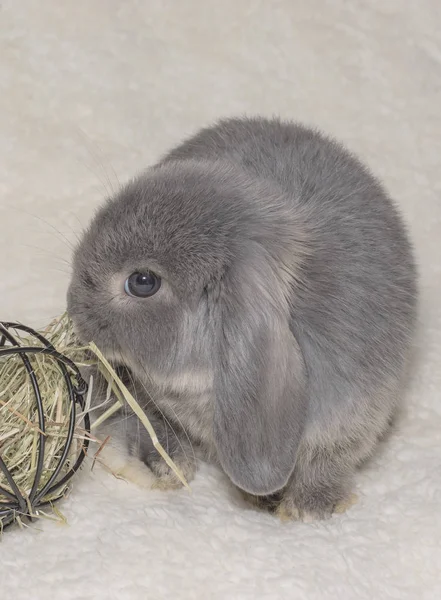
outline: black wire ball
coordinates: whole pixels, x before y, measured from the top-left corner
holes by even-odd
[[[27,373],[33,394],[31,402],[35,402],[35,406],[38,423],[38,433],[33,481],[29,491],[21,490],[15,481],[12,467],[7,465],[2,452],[2,443],[0,439],[0,473],[7,485],[0,486],[0,530],[20,518],[24,517],[32,521],[39,509],[50,504],[64,494],[66,484],[80,467],[86,455],[89,444],[90,424],[89,416],[86,411],[82,417],[82,428],[85,433],[79,454],[71,466],[68,461],[77,422],[77,409],[85,412],[85,396],[87,392],[87,385],[74,362],[56,350],[54,346],[41,334],[26,326],[16,323],[0,322],[0,359],[13,356],[20,358]],[[32,357],[38,354],[50,356],[56,363],[60,373],[60,379],[64,380],[70,409],[66,434],[50,475],[46,481],[42,482],[45,460],[45,452],[47,444],[47,426],[44,408],[44,402],[35,371]],[[16,336],[23,333],[35,339],[36,344],[23,346]],[[0,408],[5,407],[8,402],[2,401]],[[68,468],[67,472],[63,473],[63,467]]]

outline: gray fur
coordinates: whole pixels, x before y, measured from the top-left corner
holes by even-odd
[[[370,454],[386,428],[398,402],[415,321],[416,305],[416,275],[410,244],[398,213],[380,184],[361,163],[337,143],[312,130],[295,124],[259,119],[228,119],[197,134],[127,185],[99,211],[77,249],[68,300],[69,311],[82,338],[95,341],[110,357],[127,365],[145,388],[145,407],[149,413],[152,399],[175,431],[183,430],[208,458],[218,462],[236,485],[250,494],[264,495],[283,490],[281,508],[292,516],[327,516],[349,493],[355,468]],[[125,276],[147,267],[161,275],[164,283],[156,296],[142,300],[125,296],[122,286]],[[175,460],[179,460],[180,450],[174,447]]]

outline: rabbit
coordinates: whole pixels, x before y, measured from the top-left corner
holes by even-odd
[[[189,481],[194,476],[198,457],[218,465],[239,490],[284,518],[307,521],[326,518],[350,505],[356,470],[372,455],[401,402],[417,313],[417,273],[411,244],[401,217],[383,187],[362,163],[338,142],[303,125],[274,118],[228,118],[201,130],[161,158],[157,163],[128,183],[98,211],[75,251],[67,307],[81,340],[94,340],[108,358],[121,367],[157,431],[158,438]],[[135,417],[127,411],[106,425],[118,441],[115,453],[121,467],[137,480],[144,469],[146,486],[169,487],[179,485]]]

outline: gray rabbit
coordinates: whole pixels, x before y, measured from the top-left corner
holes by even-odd
[[[356,468],[369,457],[388,426],[400,399],[416,317],[416,272],[411,248],[399,214],[376,178],[337,142],[303,126],[274,119],[228,119],[200,131],[126,186],[100,209],[76,250],[67,307],[82,340],[94,340],[111,360],[124,367],[124,375],[152,421],[159,438],[189,480],[197,469],[193,452],[219,465],[237,487],[287,518],[307,520],[329,517],[348,503]],[[135,417],[127,412],[106,425],[114,437],[113,458],[129,477],[148,486],[171,487],[178,484]]]

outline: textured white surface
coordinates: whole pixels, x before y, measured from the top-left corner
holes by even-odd
[[[345,515],[317,525],[284,524],[242,506],[221,475],[205,466],[195,480],[192,493],[145,493],[100,472],[83,472],[70,498],[61,505],[70,526],[41,523],[41,531],[9,531],[0,544],[0,595],[5,598],[120,599],[165,598],[206,599],[432,599],[441,598],[441,287],[441,6],[438,0],[407,1],[399,0],[298,0],[188,0],[123,0],[6,0],[0,6],[0,316],[41,326],[63,309],[67,281],[68,241],[86,223],[108,188],[136,173],[187,133],[221,115],[248,113],[278,114],[312,123],[339,137],[362,156],[381,177],[402,208],[414,238],[421,272],[421,313],[415,367],[407,397],[408,411],[384,451],[359,478],[360,502]]]

